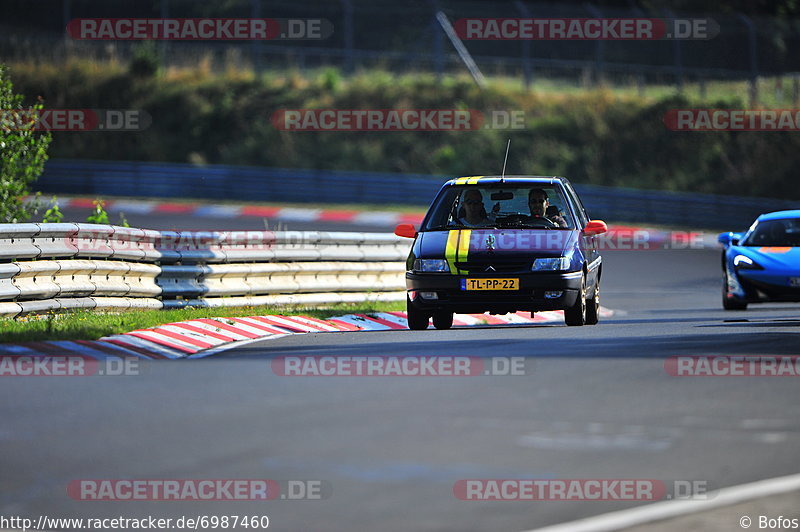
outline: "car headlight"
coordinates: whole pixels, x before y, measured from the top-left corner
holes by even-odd
[[[734,267],[738,269],[763,270],[763,267],[757,263],[753,261],[749,256],[741,255],[736,255],[733,261]]]
[[[557,257],[555,258],[543,258],[535,259],[531,267],[531,271],[550,271],[567,270],[570,265],[570,257]]]
[[[450,271],[447,260],[443,259],[416,259],[414,262],[414,270],[419,272],[428,273],[446,273]]]

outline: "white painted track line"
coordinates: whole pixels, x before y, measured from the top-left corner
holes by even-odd
[[[779,494],[800,490],[800,474],[793,474],[725,488],[708,493],[708,500],[679,500],[665,501],[613,512],[578,520],[531,530],[526,532],[596,532],[621,530],[631,527],[700,512]]]

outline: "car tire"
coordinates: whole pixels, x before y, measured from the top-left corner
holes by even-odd
[[[428,327],[430,316],[415,307],[407,297],[407,318],[408,328],[412,330],[424,330]]]
[[[454,316],[452,312],[442,311],[438,311],[433,314],[433,324],[435,328],[441,330],[450,329],[453,324],[453,320]]]
[[[586,276],[582,274],[580,291],[574,305],[564,310],[565,322],[567,326],[582,326],[586,324],[587,316],[586,283]]]
[[[746,310],[748,305],[747,303],[728,296],[728,282],[727,273],[723,273],[722,298],[722,302],[724,310],[730,310],[728,311],[739,310]]]
[[[600,298],[600,282],[598,278],[596,283],[593,297],[586,300],[586,316],[585,325],[596,325],[599,320]]]

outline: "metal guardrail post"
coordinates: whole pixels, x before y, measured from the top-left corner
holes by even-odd
[[[168,56],[168,47],[169,41],[165,39],[162,39],[159,47],[160,53],[159,62],[162,67],[166,64],[166,59]],[[160,0],[160,15],[163,20],[169,18],[169,0]]]
[[[433,38],[433,56],[434,68],[436,75],[437,81],[441,81],[444,74],[445,60],[443,48],[443,37],[439,27],[439,23],[437,19],[437,14],[440,9],[437,0],[428,0],[432,10],[432,15],[430,25]]]
[[[758,89],[757,85],[758,75],[757,50],[757,35],[755,25],[750,18],[742,14],[738,14],[737,18],[743,22],[748,30],[748,35],[750,70],[750,108],[756,107],[758,100]]]
[[[261,60],[262,44],[260,39],[253,39],[251,46],[251,59],[255,72],[261,72]],[[251,0],[251,18],[256,19],[262,18],[261,0]]]
[[[345,46],[345,67],[344,69],[347,74],[352,74],[354,70],[354,25],[353,20],[354,14],[351,0],[341,0],[343,8],[343,27]]]
[[[604,80],[605,60],[605,41],[599,38],[596,42],[595,56],[596,66],[596,84],[602,84]],[[586,10],[595,18],[602,19],[604,15],[598,8],[588,3],[583,5]]]
[[[533,70],[530,62],[531,40],[527,39],[522,39],[522,49],[523,71],[525,89],[528,90],[532,82],[533,76]],[[524,18],[532,18],[530,11],[526,5],[524,4],[522,0],[514,0],[514,5]]]
[[[683,59],[681,38],[673,38],[673,49],[675,64],[675,75],[677,82],[678,91],[683,93],[684,85],[684,78]],[[671,19],[676,19],[676,16],[672,10],[667,9],[665,12]]]

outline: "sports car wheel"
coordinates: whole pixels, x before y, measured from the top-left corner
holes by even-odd
[[[585,323],[588,325],[596,325],[599,320],[600,298],[600,282],[598,278],[594,292],[594,296],[586,301],[586,319]]]
[[[586,278],[584,274],[581,281],[581,288],[575,303],[572,307],[565,309],[564,313],[566,326],[582,326],[587,323],[587,312],[586,289]]]
[[[430,316],[416,308],[407,297],[407,320],[409,329],[414,330],[424,330],[428,327]]]
[[[728,282],[727,273],[723,273],[722,298],[722,302],[724,310],[746,310],[748,305],[746,302],[742,302],[728,295]]]
[[[452,312],[442,311],[433,313],[433,324],[436,329],[448,329],[452,327],[454,317]]]

